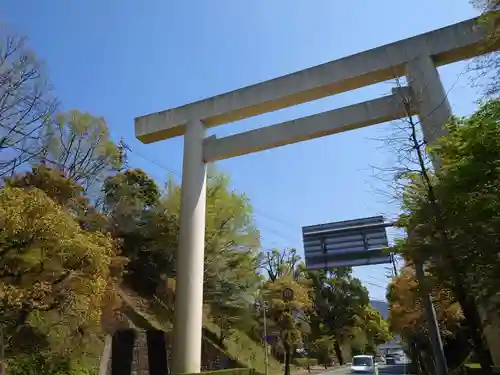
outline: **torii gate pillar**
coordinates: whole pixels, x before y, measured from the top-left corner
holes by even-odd
[[[184,137],[184,144],[182,178],[179,246],[177,254],[177,268],[176,296],[174,322],[173,360],[172,369],[172,374],[195,373],[200,372],[202,339],[204,256],[206,202],[206,164],[203,158],[203,144],[205,133],[205,125],[199,120],[187,122]]]

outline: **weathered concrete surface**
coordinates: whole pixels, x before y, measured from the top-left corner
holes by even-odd
[[[408,61],[406,75],[408,84],[411,86],[412,92],[413,107],[417,109],[425,141],[430,145],[434,145],[438,139],[445,135],[447,131],[444,125],[448,123],[452,115],[451,107],[445,89],[439,76],[439,73],[430,56],[423,55]],[[437,168],[439,162],[436,160],[434,163]]]
[[[103,353],[101,358],[100,365],[99,375],[107,375],[110,368],[110,364],[112,345],[112,336],[108,334],[105,338]]]
[[[206,162],[220,160],[294,143],[351,130],[389,121],[396,120],[406,116],[416,114],[416,107],[412,106],[408,112],[400,95],[409,96],[409,88],[393,89],[393,94],[388,96],[298,119],[218,139],[214,136],[205,139],[204,152],[204,158]]]
[[[203,160],[203,142],[205,135],[205,128],[201,120],[192,120],[186,125],[187,130],[184,139],[184,149],[190,151],[183,154],[183,165],[180,216],[180,229],[177,256],[177,269],[182,271],[177,272],[176,283],[176,297],[174,315],[174,339],[172,372],[175,374],[196,373],[200,371],[200,367],[202,343],[204,257],[205,239],[206,199],[206,165]]]
[[[213,97],[168,110],[136,118],[135,123],[135,133],[137,138],[145,143],[150,143],[184,134],[186,122],[194,119],[203,121],[208,128],[325,97],[334,94],[351,90],[405,75],[405,63],[422,55],[429,55],[437,66],[448,64],[498,49],[498,44],[484,43],[484,32],[477,24],[477,18],[466,21],[343,58],[284,76]]]

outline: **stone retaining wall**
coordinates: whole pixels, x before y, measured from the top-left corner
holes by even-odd
[[[241,367],[236,361],[230,358],[223,352],[206,340],[204,340],[202,344],[202,363],[201,370],[204,371],[224,369],[235,368]],[[132,371],[131,375],[149,375],[148,351],[147,340],[147,332],[144,330],[135,330],[135,339],[133,353]],[[171,338],[171,334],[165,333],[167,360],[167,365],[170,369],[171,357],[171,351],[172,345]],[[112,375],[111,370],[111,360],[108,360],[108,362],[106,374],[100,374],[103,375]]]

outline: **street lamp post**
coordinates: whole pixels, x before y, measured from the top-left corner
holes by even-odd
[[[263,319],[264,331],[264,339],[265,359],[265,375],[268,375],[268,355],[267,334],[267,318],[266,314],[267,306],[266,301],[262,300],[258,301],[259,313],[262,308]]]

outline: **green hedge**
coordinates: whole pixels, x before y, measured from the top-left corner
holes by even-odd
[[[295,360],[296,365],[302,367],[307,368],[308,364],[310,366],[314,366],[318,365],[318,360],[315,358],[295,358],[294,362]]]
[[[236,368],[232,369],[225,369],[221,370],[205,371],[201,372],[201,374],[212,375],[254,375],[255,373],[256,372],[252,369],[246,368]],[[181,374],[184,375],[200,375],[198,374]]]

